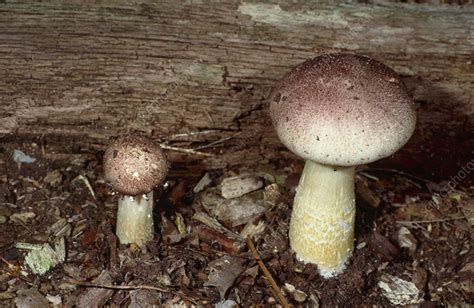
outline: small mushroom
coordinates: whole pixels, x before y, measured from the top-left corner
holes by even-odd
[[[331,277],[343,271],[353,250],[355,207],[354,178],[356,165],[366,164],[391,155],[403,146],[411,136],[415,128],[416,116],[412,100],[399,76],[391,69],[383,64],[367,57],[347,54],[330,54],[320,56],[300,64],[290,72],[277,84],[270,97],[270,115],[276,131],[282,143],[294,153],[306,160],[294,201],[289,233],[290,245],[300,260],[317,264],[319,273],[324,277]]]
[[[106,151],[104,155],[103,164],[105,179],[110,182],[115,191],[121,194],[118,204],[118,208],[116,232],[121,244],[137,243],[140,247],[153,238],[153,204],[154,206],[153,193],[154,189],[162,185],[167,173],[168,165],[166,158],[160,147],[151,140],[144,137],[138,137],[128,136],[117,139]]]

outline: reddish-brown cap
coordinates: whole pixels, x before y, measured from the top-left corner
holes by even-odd
[[[122,194],[133,196],[150,192],[151,191],[162,184],[166,176],[168,168],[168,164],[165,156],[161,148],[150,139],[143,137],[138,137],[128,136],[126,137],[118,138],[106,151],[104,155],[103,164],[105,179],[111,183],[115,190]]]
[[[330,54],[320,56],[298,65],[277,84],[270,97],[270,114],[277,133],[283,144],[296,154],[306,159],[324,164],[346,166],[368,163],[390,155],[403,146],[411,136],[415,128],[416,116],[413,103],[402,80],[393,70],[381,63],[367,57],[347,54]]]

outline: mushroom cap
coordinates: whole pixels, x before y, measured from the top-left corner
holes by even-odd
[[[143,137],[128,136],[119,138],[104,152],[103,164],[105,179],[110,182],[115,190],[122,194],[132,196],[138,195],[150,192],[154,189],[162,184],[166,176],[168,168],[168,164],[165,156],[161,148],[150,139]]]
[[[413,133],[416,121],[416,116],[413,102],[401,78],[391,69],[383,64],[368,57],[348,54],[327,54],[304,62],[293,69],[277,84],[270,96],[270,114],[273,124],[282,143],[294,153],[303,158],[327,165],[352,166],[371,162],[393,154],[406,143]]]

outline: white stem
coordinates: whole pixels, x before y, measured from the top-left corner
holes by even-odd
[[[345,270],[345,263],[351,255],[353,248],[355,209],[355,198],[354,187],[355,167],[338,167],[322,165],[308,160],[305,165],[294,201],[289,234],[291,248],[295,251],[298,258],[303,261],[317,264],[320,275],[326,278],[331,277]]]
[[[121,196],[119,200],[118,207],[116,233],[121,244],[135,243],[140,246],[142,246],[147,242],[152,239],[154,234],[153,225],[153,191],[147,194],[136,196]]]

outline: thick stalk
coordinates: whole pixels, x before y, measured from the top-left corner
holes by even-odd
[[[354,185],[355,167],[339,167],[322,165],[308,160],[305,165],[294,201],[289,234],[291,248],[295,251],[298,258],[302,261],[317,264],[320,275],[327,278],[331,277],[345,270],[345,263],[351,255],[353,248],[355,209],[355,200]]]
[[[117,218],[116,233],[121,244],[135,243],[140,246],[142,246],[147,242],[153,238],[153,191],[147,194],[136,196],[121,196],[119,200]]]

